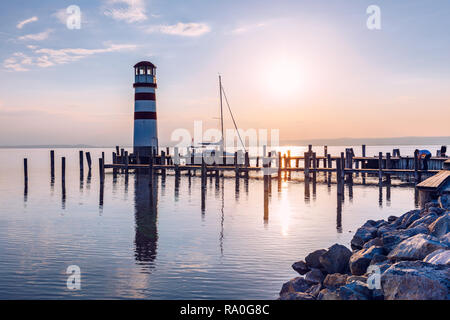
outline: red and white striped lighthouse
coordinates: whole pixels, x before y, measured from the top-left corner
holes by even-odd
[[[156,114],[156,104],[155,91],[157,87],[156,78],[156,66],[147,61],[141,61],[134,66],[135,72],[135,82],[133,86],[135,89],[134,137],[134,155],[139,154],[139,156],[149,156],[154,148],[158,153],[157,117]]]

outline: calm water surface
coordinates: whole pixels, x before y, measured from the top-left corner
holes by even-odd
[[[264,209],[264,189],[262,179],[241,180],[237,187],[234,178],[208,180],[204,209],[201,204],[201,178],[182,176],[177,182],[174,175],[158,176],[150,189],[148,177],[130,175],[128,181],[120,174],[115,181],[112,174],[107,174],[101,202],[97,160],[102,151],[106,151],[107,161],[110,161],[112,149],[90,149],[94,165],[90,180],[86,169],[81,182],[78,164],[78,149],[56,149],[56,178],[53,185],[50,180],[49,153],[48,149],[0,149],[0,299],[35,298],[41,299],[74,298],[220,299],[276,299],[282,283],[296,275],[290,265],[315,249],[326,248],[337,242],[348,246],[355,230],[368,219],[381,219],[393,214],[398,215],[415,207],[414,187],[401,182],[380,190],[376,184],[347,186],[343,203],[337,201],[335,185],[322,182],[324,178],[320,173],[317,185],[304,186],[302,175],[293,176],[291,181],[273,181],[268,206]],[[66,288],[66,267],[77,264],[81,269],[81,291],[71,291]],[[63,196],[60,177],[61,155],[67,158],[66,192]],[[28,192],[24,195],[23,176],[23,157],[29,160],[29,179]],[[367,154],[375,154],[379,151],[392,151],[392,147],[370,147]],[[329,152],[336,154],[345,147],[329,147]],[[402,153],[411,154],[414,148],[402,146]],[[292,152],[300,154],[305,149],[291,147]],[[434,153],[438,146],[427,146]]]

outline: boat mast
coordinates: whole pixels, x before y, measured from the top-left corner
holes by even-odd
[[[219,82],[220,100],[220,111],[221,129],[221,151],[224,151],[224,135],[223,116],[223,108],[222,91],[222,87],[221,76],[219,73]]]

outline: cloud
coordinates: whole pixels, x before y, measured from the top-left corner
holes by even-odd
[[[257,23],[259,24],[245,25],[241,26],[236,28],[231,31],[231,34],[239,35],[240,34],[246,33],[265,26],[268,25],[265,23]]]
[[[167,25],[151,26],[146,32],[159,32],[165,34],[183,36],[193,37],[200,36],[209,32],[210,32],[210,26],[204,23],[184,23],[180,22],[173,25]]]
[[[96,49],[74,48],[54,49],[33,47],[33,56],[29,56],[21,52],[14,53],[11,57],[4,60],[2,65],[6,69],[16,71],[29,71],[29,67],[34,66],[45,68],[53,66],[77,61],[90,56],[98,54],[123,51],[126,50],[133,50],[137,48],[137,45],[131,44],[110,44],[103,48]]]
[[[47,39],[49,36],[53,31],[52,29],[48,29],[48,30],[38,33],[34,34],[30,34],[19,37],[18,39],[24,41],[32,40],[33,41],[41,41]]]
[[[116,20],[123,21],[130,23],[139,22],[143,21],[147,19],[145,2],[142,0],[107,0],[106,2],[107,4],[104,10],[104,14]]]
[[[34,16],[30,18],[19,22],[16,26],[18,29],[22,29],[26,24],[31,23],[37,21],[38,21],[38,17],[36,16]]]

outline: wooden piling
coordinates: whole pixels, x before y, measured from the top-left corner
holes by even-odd
[[[66,158],[64,157],[62,157],[61,175],[62,181],[64,185],[65,182],[65,176],[66,162]]]
[[[24,181],[25,187],[27,186],[28,182],[28,163],[27,158],[24,158]]]
[[[80,174],[83,174],[84,170],[84,155],[82,150],[80,150],[79,153],[79,162]]]
[[[104,163],[102,158],[99,158],[99,174],[100,184],[103,184],[104,182],[104,178],[105,172],[104,167]]]
[[[382,152],[379,152],[378,163],[379,170],[378,171],[379,184],[381,187],[382,183],[382,177],[383,161],[383,156]]]
[[[55,176],[55,160],[54,158],[55,154],[54,150],[50,150],[50,158],[51,174],[51,175],[52,180]]]
[[[90,152],[86,152],[86,158],[88,166],[88,170],[91,171],[92,163],[91,155]]]

